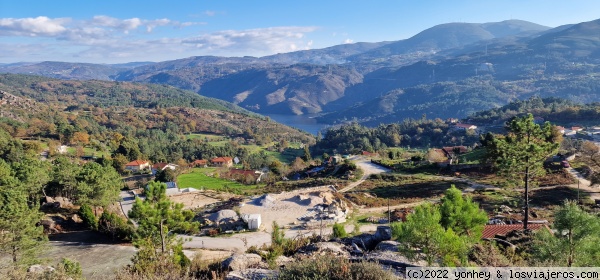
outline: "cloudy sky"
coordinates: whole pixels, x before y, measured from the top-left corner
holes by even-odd
[[[101,0],[0,0],[0,63],[31,61],[58,61],[104,63],[120,63],[138,61],[161,61],[201,55],[234,56],[261,56],[299,50],[321,48],[344,43],[389,41],[404,39],[435,25],[450,22],[492,22],[510,19],[521,19],[552,27],[567,24],[600,19],[600,1],[594,0],[365,0],[309,0],[295,1],[277,0],[169,0]]]

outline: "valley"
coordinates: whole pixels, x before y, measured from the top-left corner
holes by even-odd
[[[403,40],[356,43],[347,38],[343,44],[311,49],[313,37],[303,37],[324,27],[280,27],[250,29],[240,33],[231,30],[180,40],[181,46],[223,50],[259,39],[273,46],[269,55],[260,56],[198,55],[171,60],[118,63],[95,63],[55,61],[0,63],[0,275],[10,279],[299,279],[398,279],[411,266],[470,267],[600,267],[600,45],[600,19],[554,27],[513,19],[486,23],[455,22],[435,25]],[[211,28],[209,23],[130,19],[121,23],[107,16],[94,16],[90,21],[66,18],[23,36],[34,37],[55,32],[63,39],[116,30],[121,37],[149,37],[155,28]],[[0,18],[0,37],[27,26],[19,20]],[[298,42],[310,39],[310,43],[295,46],[269,40],[267,33]],[[87,27],[64,34],[59,24],[83,24]],[[97,34],[88,42],[100,54],[104,45]],[[196,17],[228,16],[225,12],[207,11]],[[27,24],[52,20],[41,16]],[[174,44],[165,36],[158,44]],[[284,45],[294,51],[276,53]],[[190,53],[174,47],[172,52]]]

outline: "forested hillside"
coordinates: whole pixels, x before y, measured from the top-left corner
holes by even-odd
[[[174,161],[181,159],[189,160],[219,156],[238,156],[244,159],[253,157],[248,150],[242,148],[233,143],[222,146],[209,145],[201,138],[189,139],[184,135],[192,133],[207,133],[251,140],[258,144],[284,141],[289,142],[314,143],[314,138],[306,133],[287,127],[223,101],[208,98],[167,86],[98,81],[63,81],[24,75],[0,75],[0,126],[16,137],[32,137],[50,139],[50,145],[57,146],[61,144],[92,148],[97,151],[112,153],[118,151],[129,160],[147,158],[156,161]],[[253,166],[259,167],[266,165],[267,156],[263,154],[259,158],[251,161]]]

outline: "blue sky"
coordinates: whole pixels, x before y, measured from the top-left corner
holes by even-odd
[[[390,41],[408,38],[429,27],[447,22],[492,22],[510,19],[521,19],[552,27],[567,24],[600,19],[600,1],[594,0],[404,0],[387,1],[321,0],[286,1],[236,0],[148,0],[144,1],[88,0],[0,0],[0,63],[28,61],[58,61],[104,63],[119,63],[137,61],[161,61],[201,55],[234,56],[261,56],[298,50],[322,48],[345,43]]]

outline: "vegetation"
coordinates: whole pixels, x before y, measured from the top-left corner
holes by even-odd
[[[351,262],[346,258],[325,255],[307,259],[287,265],[284,269],[281,270],[278,279],[286,280],[309,279],[351,280],[373,280],[396,279],[396,277],[389,271],[383,269],[377,264],[364,261],[356,263]]]
[[[407,119],[399,123],[383,124],[373,128],[369,128],[355,123],[348,124],[333,128],[328,129],[323,138],[319,140],[314,150],[318,154],[325,152],[358,154],[362,151],[368,151],[370,152],[384,150],[389,147],[436,147],[453,145],[471,145],[477,142],[478,138],[474,131],[466,130],[456,130],[450,125],[439,119],[432,120],[424,118],[419,119]],[[383,156],[395,159],[394,154],[387,153]]]
[[[600,237],[598,233],[600,230],[600,218],[583,210],[575,201],[565,201],[564,205],[556,211],[554,225],[555,233],[544,230],[538,232],[535,239],[535,243],[532,247],[532,259],[536,264],[548,266],[559,266],[568,267],[575,266],[579,267],[584,266],[596,266],[600,265]]]
[[[400,242],[400,252],[407,256],[410,260],[425,260],[429,266],[436,264],[446,266],[457,266],[466,263],[466,257],[468,250],[467,243],[465,239],[455,233],[451,228],[445,229],[440,223],[442,217],[438,207],[427,203],[415,208],[413,213],[406,218],[406,222],[398,223],[392,223],[392,231],[394,238]]]
[[[180,240],[170,233],[173,232],[178,233],[195,232],[199,229],[199,224],[191,221],[194,216],[192,212],[182,210],[183,204],[175,204],[168,199],[166,195],[166,184],[158,182],[151,182],[145,191],[146,199],[142,201],[141,199],[137,198],[129,215],[138,225],[133,238],[133,243],[139,250],[133,261],[132,271],[152,275],[158,271],[152,269],[161,269],[164,267],[156,264],[166,261],[171,262],[182,268],[189,265],[189,261],[183,253]]]
[[[495,165],[508,180],[510,182],[518,184],[522,182],[525,189],[524,194],[524,205],[525,211],[523,224],[525,229],[527,229],[529,214],[529,196],[530,184],[535,184],[537,178],[546,173],[543,164],[546,159],[557,152],[562,135],[556,133],[552,125],[547,122],[541,127],[535,123],[532,115],[528,114],[527,116],[515,118],[507,124],[508,135],[504,136],[494,137],[487,147],[489,158],[494,161]]]
[[[483,227],[488,221],[487,213],[479,208],[479,204],[472,202],[472,201],[470,196],[463,197],[462,192],[453,186],[445,192],[445,196],[441,200],[440,212],[441,216],[440,224],[446,229],[451,229],[459,235],[466,236],[475,241],[479,240],[483,231]]]

